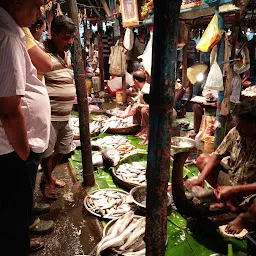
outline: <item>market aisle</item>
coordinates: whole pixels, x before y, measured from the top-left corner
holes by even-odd
[[[70,256],[88,254],[99,241],[101,237],[102,227],[100,221],[85,210],[83,205],[83,201],[86,193],[84,188],[81,184],[81,182],[74,182],[70,171],[69,170],[68,164],[62,164],[55,169],[54,174],[56,177],[66,182],[65,188],[57,189],[57,194],[58,198],[57,201],[46,201],[42,195],[39,186],[39,182],[41,173],[39,173],[36,187],[35,198],[36,202],[40,203],[47,202],[52,206],[50,212],[39,216],[42,219],[55,221],[55,228],[53,232],[49,234],[43,235],[41,237],[45,242],[45,248],[32,254],[38,256]]]

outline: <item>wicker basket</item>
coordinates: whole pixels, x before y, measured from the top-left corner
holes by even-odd
[[[132,125],[132,126],[120,128],[108,128],[106,132],[112,134],[132,134],[136,132],[140,129],[140,125]]]

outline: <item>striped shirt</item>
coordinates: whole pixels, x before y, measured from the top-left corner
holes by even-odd
[[[48,146],[50,130],[50,106],[46,88],[36,77],[36,70],[31,61],[25,46],[25,35],[21,28],[16,23],[13,19],[4,9],[0,7],[0,97],[21,96],[21,104],[25,122],[25,126],[27,133],[29,145],[33,152],[38,153],[42,153]],[[3,127],[0,121],[0,155],[8,154],[14,151],[13,147],[10,144]]]
[[[110,56],[111,48],[110,48],[113,44],[113,42],[112,37],[105,34],[102,35],[103,52],[103,57],[108,57]]]
[[[57,54],[49,53],[52,61],[53,67],[52,71],[45,73],[45,81],[48,93],[50,99],[51,109],[51,121],[68,121],[70,117],[72,111],[74,99],[76,95],[76,91],[74,83],[74,74],[71,61],[71,54],[69,51],[65,53],[65,61]]]

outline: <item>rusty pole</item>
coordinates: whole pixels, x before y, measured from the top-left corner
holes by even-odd
[[[99,19],[97,23],[98,27],[98,55],[99,65],[100,75],[99,73],[100,79],[100,90],[104,91],[104,82],[105,72],[104,65],[103,50],[103,45],[102,40],[103,32],[104,34],[102,27],[103,29],[102,21],[100,20]]]
[[[76,0],[67,0],[67,7],[69,16],[73,21],[76,25],[77,29],[76,31],[74,43],[74,50],[72,53],[72,60],[74,72],[75,81],[78,103],[79,115],[80,131],[81,151],[82,155],[83,175],[83,184],[86,186],[93,186],[95,183],[93,170],[92,159],[91,144],[90,140],[89,119],[89,114],[87,94],[85,87],[85,75],[84,64],[82,56],[81,45],[79,31],[78,13],[77,4]]]
[[[167,236],[167,188],[170,175],[170,150],[172,122],[172,114],[174,98],[174,92],[176,76],[177,54],[178,28],[179,15],[180,11],[181,0],[154,0],[154,34],[153,43],[152,66],[152,75],[150,93],[145,99],[149,104],[150,123],[149,128],[149,139],[147,165],[147,183],[146,232],[145,236],[146,242],[146,255],[153,256],[161,256],[165,255],[165,244]]]

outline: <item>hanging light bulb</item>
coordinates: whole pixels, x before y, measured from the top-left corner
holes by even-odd
[[[227,32],[227,34],[229,37],[232,33],[231,29],[229,28]]]

